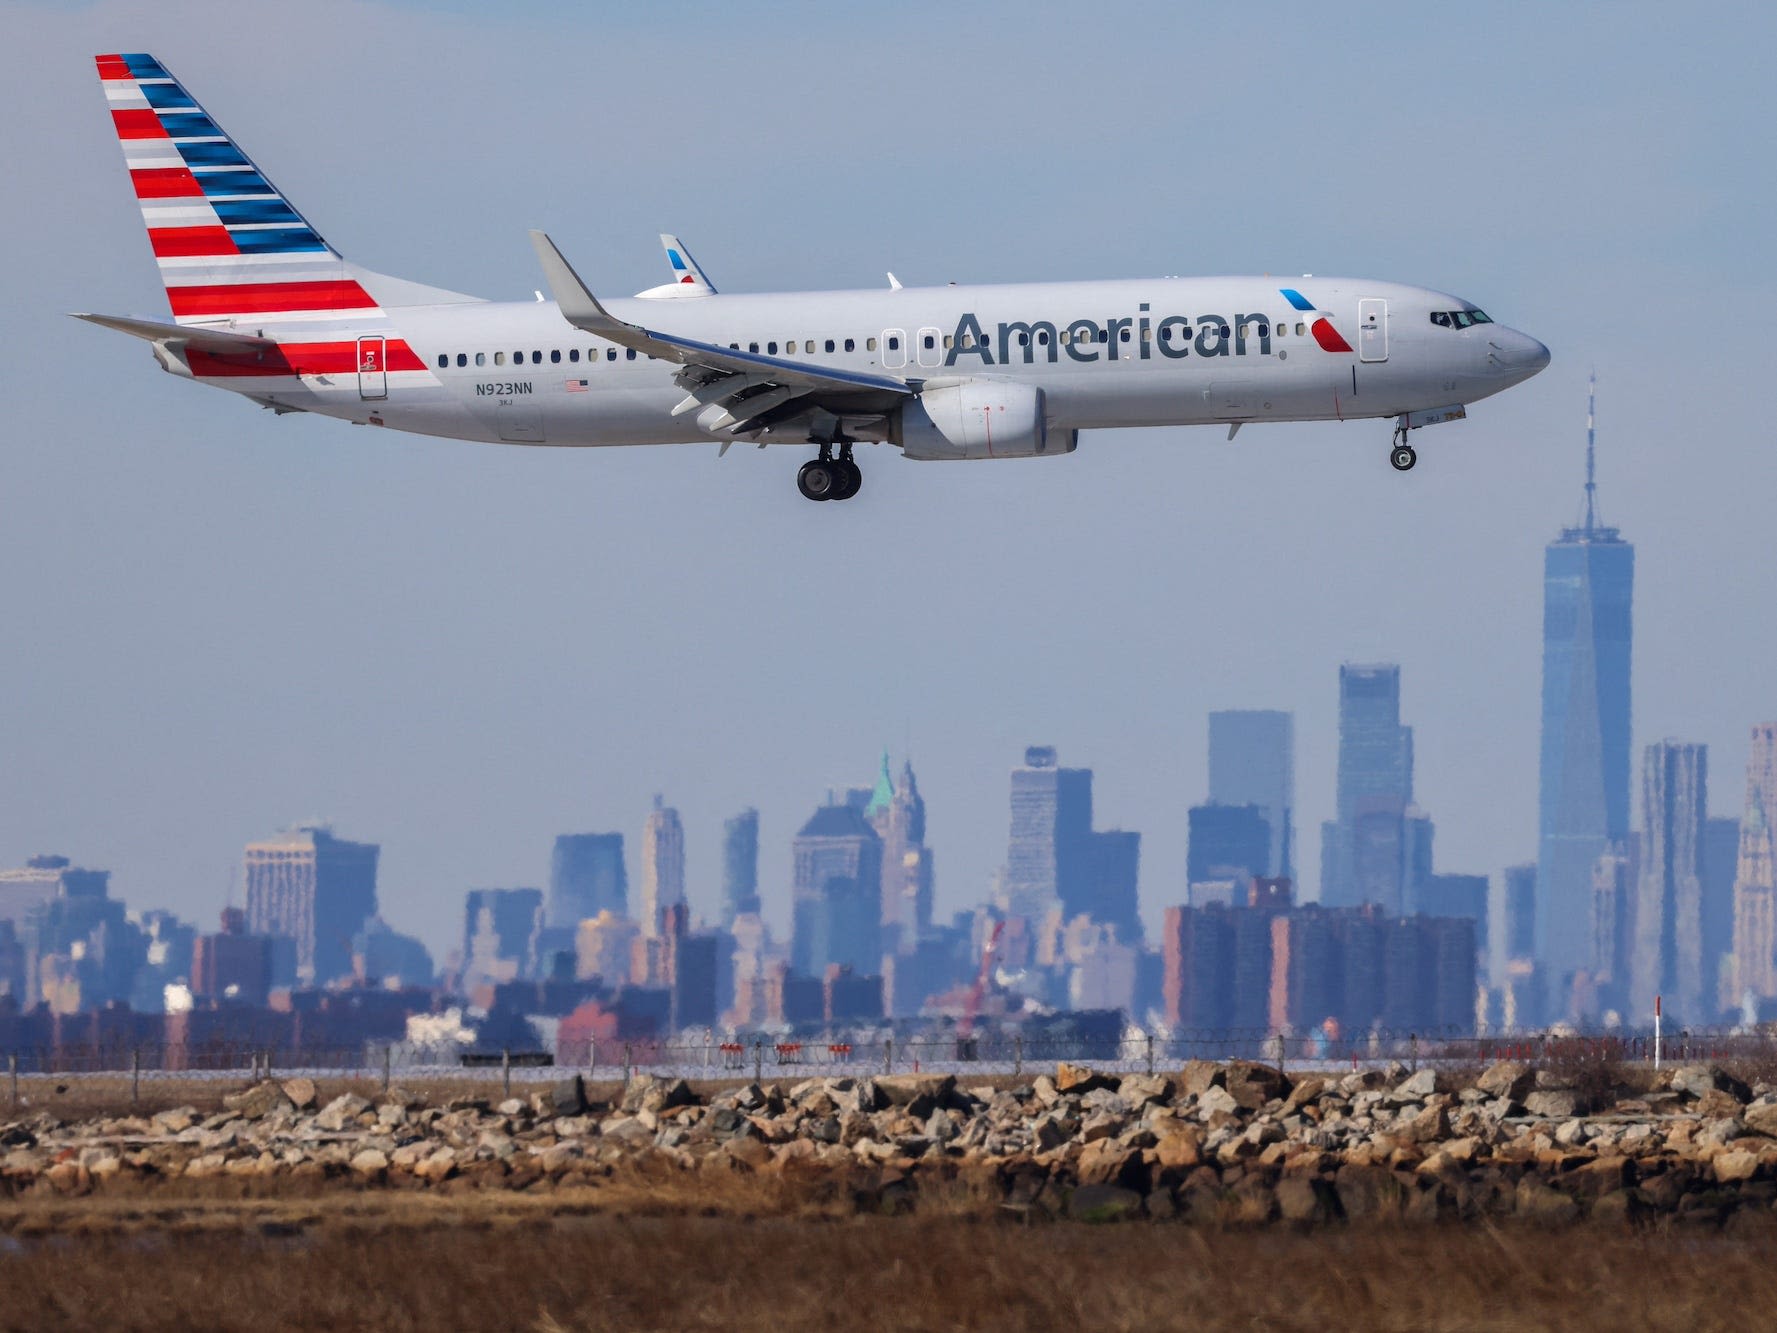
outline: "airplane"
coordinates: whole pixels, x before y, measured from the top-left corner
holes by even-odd
[[[1524,381],[1549,364],[1549,349],[1452,294],[1397,283],[1336,278],[1206,277],[907,287],[890,275],[886,290],[719,294],[676,236],[662,236],[674,280],[627,300],[600,301],[545,233],[529,233],[553,300],[494,302],[375,273],[343,259],[154,56],[110,53],[95,62],[168,297],[172,321],[82,313],[75,317],[145,340],[168,373],[237,393],[279,414],[300,411],[427,435],[508,444],[586,446],[716,442],[721,456],[737,441],[815,448],[797,472],[798,490],[811,501],[851,499],[863,483],[854,446],[888,443],[913,460],[1044,457],[1074,453],[1082,430],[1212,424],[1240,428],[1263,422],[1392,419],[1391,465],[1404,473],[1417,462],[1409,432],[1465,417],[1467,405]]]

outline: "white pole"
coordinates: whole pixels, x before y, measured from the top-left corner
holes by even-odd
[[[1656,995],[1654,1022],[1654,1071],[1659,1071],[1661,1064],[1661,1053],[1662,996]]]

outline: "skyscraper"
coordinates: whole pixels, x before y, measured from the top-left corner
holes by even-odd
[[[1589,399],[1584,517],[1581,525],[1564,529],[1545,549],[1539,828],[1536,899],[1536,953],[1556,987],[1589,960],[1592,871],[1600,855],[1629,836],[1630,688],[1634,551],[1616,529],[1599,524],[1596,513],[1593,413]]]
[[[790,967],[804,977],[819,977],[830,963],[849,966],[860,975],[880,974],[882,842],[860,809],[850,804],[836,804],[820,807],[797,834],[793,844],[793,927]]]
[[[1635,915],[1635,947],[1631,971],[1630,1020],[1637,1022],[1651,1021],[1656,996],[1664,996],[1666,1012],[1680,1022],[1695,1025],[1713,1018],[1714,987],[1705,989],[1702,958],[1702,909],[1703,837],[1707,814],[1707,747],[1668,740],[1647,746],[1644,756],[1644,805],[1641,864]]]
[[[1187,886],[1229,878],[1240,880],[1266,876],[1274,846],[1270,822],[1263,807],[1257,804],[1226,805],[1213,802],[1207,805],[1193,806],[1188,811]]]
[[[888,753],[884,751],[876,784],[863,812],[883,843],[881,916],[885,949],[896,951],[910,947],[930,926],[933,883],[933,863],[930,849],[925,846],[926,806],[918,790],[910,760],[904,761],[899,787],[891,780]]]
[[[1088,909],[1091,856],[1092,803],[1090,770],[1059,768],[1054,747],[1032,747],[1026,750],[1024,766],[1013,770],[1011,777],[1011,826],[1004,890],[1008,912],[1035,921],[1059,904],[1069,916]]]
[[[642,855],[642,897],[640,921],[644,934],[651,937],[660,935],[666,910],[685,901],[684,833],[677,809],[665,806],[662,796],[657,795],[644,828]]]
[[[1294,749],[1293,716],[1290,712],[1263,710],[1228,710],[1209,713],[1209,802],[1213,805],[1259,807],[1270,829],[1268,864],[1253,871],[1264,877],[1289,877],[1293,876],[1294,784]]]
[[[1323,826],[1321,902],[1334,907],[1378,903],[1388,915],[1400,915],[1415,898],[1414,876],[1424,869],[1430,836],[1429,820],[1413,808],[1413,729],[1400,723],[1400,668],[1394,664],[1343,664],[1340,669],[1340,732],[1337,780],[1337,819]]]
[[[1742,822],[1734,891],[1734,953],[1732,985],[1735,1005],[1749,997],[1755,1002],[1777,997],[1777,827],[1777,723],[1764,723],[1753,727],[1747,770],[1747,794]]]
[[[553,929],[570,930],[607,910],[620,917],[628,914],[627,882],[622,833],[590,833],[558,836],[553,847],[548,903],[547,925]]]
[[[758,912],[760,905],[758,890],[758,840],[759,818],[757,809],[749,808],[724,822],[723,855],[723,892],[721,925],[729,928],[739,915]]]
[[[245,851],[247,927],[252,934],[295,940],[295,979],[303,985],[320,985],[352,974],[352,938],[377,909],[376,874],[379,846],[338,840],[326,825],[303,825],[265,841],[249,844]]]

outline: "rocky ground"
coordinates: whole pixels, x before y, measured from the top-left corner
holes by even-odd
[[[1399,1068],[1290,1078],[1263,1064],[1195,1062],[1169,1074],[1116,1076],[1069,1065],[1006,1089],[931,1075],[822,1079],[701,1094],[685,1083],[638,1077],[611,1103],[589,1102],[577,1077],[524,1099],[429,1104],[396,1088],[372,1099],[349,1093],[323,1101],[306,1077],[263,1083],[229,1096],[214,1115],[182,1107],[148,1116],[62,1121],[48,1114],[0,1121],[0,1231],[26,1202],[76,1196],[255,1197],[379,1190],[581,1192],[652,1181],[682,1200],[734,1177],[773,1178],[856,1212],[895,1212],[946,1200],[951,1209],[1016,1217],[1153,1218],[1216,1226],[1397,1222],[1513,1216],[1553,1225],[1587,1218],[1629,1223],[1665,1218],[1710,1223],[1777,1214],[1777,1088],[1751,1087],[1712,1065],[1679,1069],[1634,1092],[1591,1074],[1567,1076],[1504,1062],[1469,1077]]]

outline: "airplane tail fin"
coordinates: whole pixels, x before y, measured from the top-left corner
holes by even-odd
[[[346,262],[156,58],[140,53],[97,55],[97,68],[175,320],[180,324],[225,322],[240,319],[261,323],[374,315],[383,305],[458,302],[476,299],[379,276]]]
[[[678,237],[670,234],[662,234],[660,238],[670,264],[676,284],[697,289],[700,294],[715,294],[716,290],[694,258]]]

